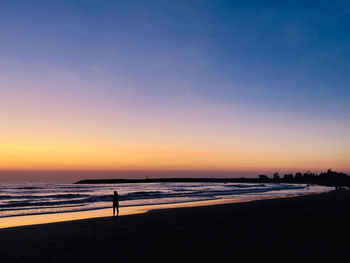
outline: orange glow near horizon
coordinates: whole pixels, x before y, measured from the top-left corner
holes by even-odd
[[[332,158],[331,151],[325,152],[314,152],[310,154],[302,149],[298,150],[291,146],[279,150],[275,148],[271,150],[268,146],[255,144],[255,148],[248,144],[246,146],[236,143],[235,147],[217,148],[213,147],[190,148],[191,145],[172,145],[162,148],[157,148],[149,146],[121,145],[91,145],[77,144],[71,145],[53,144],[10,144],[2,145],[0,152],[0,170],[124,170],[196,170],[200,171],[211,170],[223,171],[228,170],[244,171],[249,170],[274,170],[278,169],[291,170],[317,170],[331,167],[335,169],[348,170],[347,158]]]

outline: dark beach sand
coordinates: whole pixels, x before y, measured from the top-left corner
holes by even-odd
[[[198,262],[202,260],[220,262],[224,260],[235,261],[242,259],[263,259],[284,261],[297,260],[350,260],[350,191],[341,191],[323,194],[270,200],[255,201],[246,203],[217,205],[191,208],[181,208],[153,211],[143,214],[124,216],[118,219],[102,218],[5,229],[0,230],[0,262],[137,262],[171,261]]]

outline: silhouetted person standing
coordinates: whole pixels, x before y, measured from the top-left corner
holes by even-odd
[[[117,218],[119,215],[119,196],[117,192],[118,191],[114,191],[113,200],[113,217],[115,217],[115,211],[117,211]]]

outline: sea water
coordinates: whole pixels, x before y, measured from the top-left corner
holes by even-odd
[[[282,196],[301,195],[311,193],[319,193],[329,191],[328,187],[285,184],[258,184],[226,183],[142,183],[120,184],[69,184],[35,183],[2,183],[0,186],[0,217],[41,214],[81,211],[106,208],[111,207],[113,191],[118,191],[120,198],[120,207],[143,205],[166,204],[206,200],[225,199],[261,199],[278,197]]]

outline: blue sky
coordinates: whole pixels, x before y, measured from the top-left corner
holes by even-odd
[[[130,76],[138,81],[153,84],[151,94],[155,93],[165,98],[173,96],[176,90],[166,88],[175,81],[187,83],[186,90],[200,97],[210,97],[227,102],[236,101],[258,105],[262,107],[278,106],[283,110],[294,110],[300,108],[324,114],[332,112],[337,115],[348,114],[349,82],[349,25],[349,2],[309,1],[56,1],[52,4],[45,1],[2,1],[1,6],[0,27],[2,38],[0,45],[1,58],[6,59],[56,65],[87,75],[95,67],[112,74]],[[338,105],[322,107],[325,102]],[[150,92],[148,87],[146,93]]]

